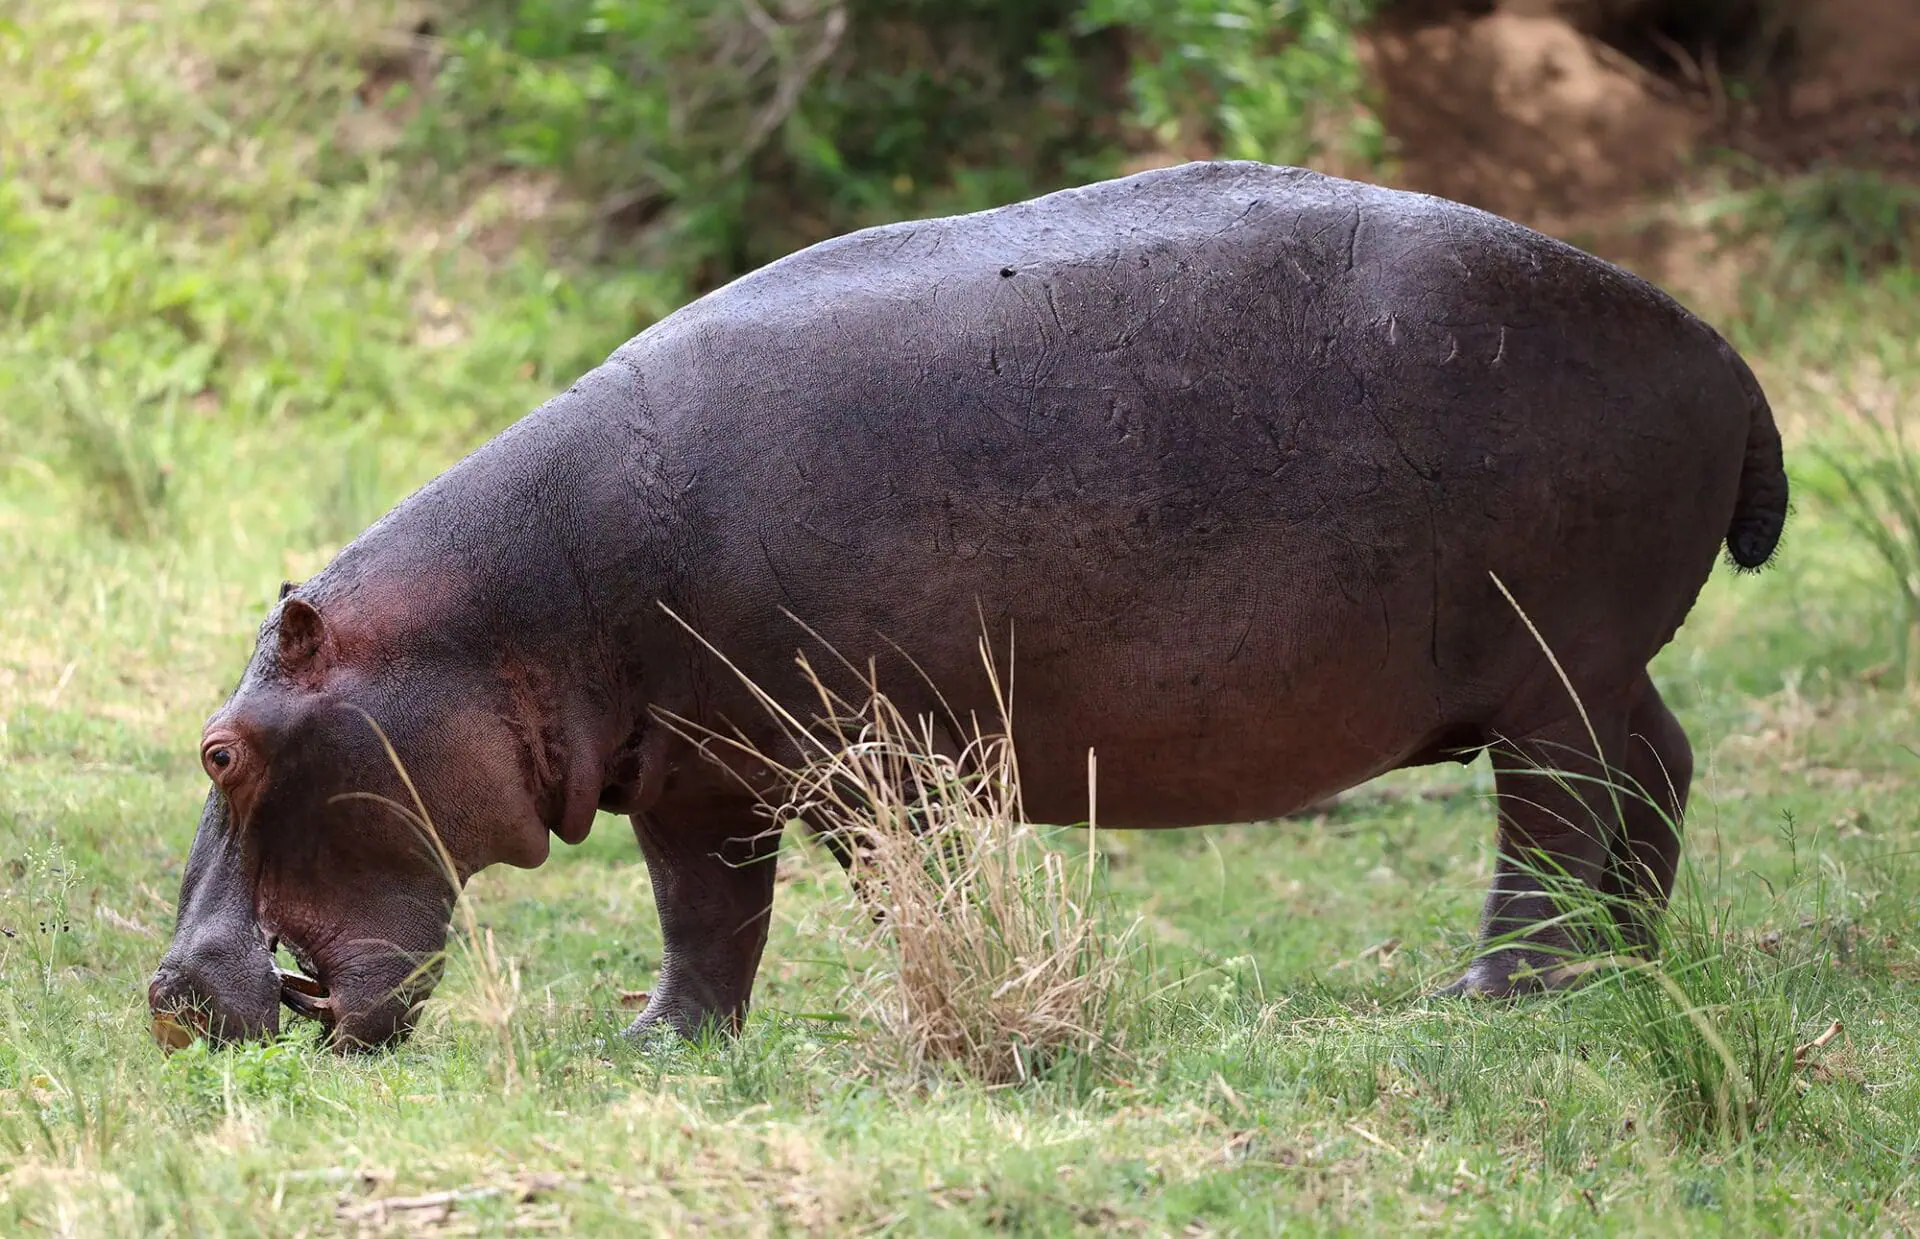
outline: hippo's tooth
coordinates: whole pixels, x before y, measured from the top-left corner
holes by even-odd
[[[325,986],[315,979],[286,969],[276,969],[282,990],[291,990],[313,998],[324,999],[328,997],[328,992]]]
[[[281,1002],[291,1011],[300,1016],[329,1024],[333,1023],[334,1013],[330,998],[314,997],[303,992],[288,988],[281,991]]]
[[[289,1010],[303,1017],[331,1024],[335,1018],[330,997],[326,987],[316,979],[280,968],[278,974],[281,986],[280,1000]]]

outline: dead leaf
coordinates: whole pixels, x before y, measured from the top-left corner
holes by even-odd
[[[1401,940],[1396,937],[1390,937],[1363,950],[1357,958],[1364,960],[1378,956],[1383,964],[1398,948],[1401,944]]]
[[[1840,1021],[1834,1020],[1829,1027],[1813,1040],[1797,1048],[1794,1053],[1794,1061],[1797,1068],[1806,1066],[1813,1052],[1824,1048],[1843,1032],[1843,1027]]]

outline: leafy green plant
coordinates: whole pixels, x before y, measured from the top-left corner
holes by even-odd
[[[237,1100],[273,1102],[293,1110],[304,1110],[312,1104],[310,1049],[302,1043],[283,1039],[216,1049],[199,1040],[167,1057],[167,1069],[191,1107],[199,1112],[217,1114],[230,1110]]]
[[[71,953],[67,945],[74,931],[72,901],[80,880],[63,848],[57,842],[28,850],[9,864],[10,881],[0,904],[8,924],[4,926],[4,940],[0,942],[0,969],[15,952],[25,956],[43,993],[54,990],[57,972]]]
[[[450,54],[418,126],[417,140],[447,163],[493,161],[556,172],[594,199],[599,220],[643,237],[648,258],[705,287],[827,235],[902,218],[983,208],[1112,172],[1134,146],[1145,144],[1296,163],[1352,136],[1378,154],[1379,127],[1355,102],[1362,84],[1353,36],[1370,0],[957,0],[819,0],[769,7],[752,0],[501,0],[480,6],[446,42]]]
[[[1372,0],[1088,0],[1075,22],[1082,31],[1124,29],[1132,53],[1129,84],[1135,107],[1134,120],[1151,131],[1160,145],[1177,150],[1198,143],[1227,157],[1299,164],[1324,152],[1331,134],[1354,143],[1369,157],[1378,158],[1383,133],[1372,114],[1354,110],[1364,84],[1353,36],[1373,8]]]
[[[846,9],[828,1],[779,6],[777,18],[758,5],[726,0],[667,3],[662,0],[527,0],[491,8],[483,21],[452,36],[440,87],[463,117],[482,122],[500,158],[509,163],[569,171],[618,193],[622,210],[705,189],[743,168],[789,116],[812,79],[845,33]]]

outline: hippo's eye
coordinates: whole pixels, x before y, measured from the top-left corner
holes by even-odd
[[[222,739],[206,745],[202,751],[203,766],[209,777],[218,783],[226,783],[231,779],[241,764],[242,755],[237,745],[230,740]]]

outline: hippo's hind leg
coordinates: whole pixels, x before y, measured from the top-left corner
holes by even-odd
[[[1683,730],[1649,679],[1643,681],[1628,721],[1629,732],[1622,761],[1622,830],[1612,849],[1603,888],[1612,904],[1624,948],[1641,951],[1653,946],[1654,926],[1670,897],[1681,848],[1681,832],[1693,770],[1692,750]]]
[[[1480,953],[1462,978],[1441,992],[1446,995],[1506,996],[1570,984],[1579,974],[1567,966],[1605,945],[1591,930],[1620,819],[1616,806],[1625,806],[1617,772],[1594,754],[1596,734],[1604,755],[1621,753],[1627,728],[1624,710],[1611,716],[1591,715],[1589,721],[1576,715],[1521,737],[1508,737],[1492,745],[1499,819],[1495,876],[1482,916]]]
[[[746,807],[710,813],[665,815],[654,813],[636,815],[633,824],[647,864],[661,925],[664,948],[659,974],[645,1009],[628,1030],[630,1036],[663,1024],[692,1039],[708,1028],[727,1033],[737,1032],[746,1015],[756,974],[768,934],[780,837]]]

